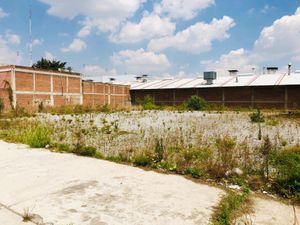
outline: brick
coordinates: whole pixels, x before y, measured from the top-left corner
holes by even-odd
[[[51,90],[51,76],[46,75],[36,74],[35,77],[35,87],[36,89],[34,90],[41,92],[50,92]]]
[[[16,72],[15,76],[16,78],[16,90],[19,91],[33,91],[33,74],[31,73]]]

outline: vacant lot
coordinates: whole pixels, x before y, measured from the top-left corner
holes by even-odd
[[[0,138],[8,141],[25,143],[32,147],[41,148],[45,147],[52,151],[69,153],[117,162],[152,169],[156,171],[184,175],[197,179],[201,181],[219,186],[228,190],[233,187],[236,191],[233,193],[229,191],[217,205],[211,219],[214,224],[227,224],[244,214],[251,215],[251,210],[242,206],[261,208],[261,204],[251,204],[249,198],[251,191],[281,197],[293,204],[300,204],[300,135],[300,126],[299,119],[285,115],[267,112],[250,116],[250,112],[219,112],[137,111],[122,111],[117,112],[60,115],[50,114],[38,114],[34,117],[24,118],[4,119],[0,120]],[[294,215],[289,206],[288,215]],[[90,176],[96,176],[93,169]],[[260,209],[253,216],[259,215]],[[76,164],[72,165],[72,172]],[[279,221],[276,217],[273,221]],[[155,191],[157,187],[152,187]]]

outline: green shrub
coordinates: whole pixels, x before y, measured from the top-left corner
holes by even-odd
[[[251,122],[254,123],[258,123],[265,122],[265,119],[263,113],[261,113],[261,112],[258,108],[257,111],[252,113],[252,114],[249,115],[250,117]]]
[[[39,113],[44,111],[44,105],[42,101],[38,104],[38,111]]]
[[[89,146],[77,146],[72,152],[78,155],[84,156],[88,156],[92,157],[96,156],[97,149],[95,147]]]
[[[186,104],[189,109],[194,110],[204,110],[208,105],[206,101],[202,98],[196,95],[193,96],[192,96],[187,100],[187,104]]]
[[[204,175],[204,171],[201,170],[201,169],[194,167],[188,167],[185,172],[185,174],[188,174],[195,178],[198,178]]]
[[[155,156],[154,158],[155,162],[159,162],[163,159],[164,153],[163,139],[156,139],[155,142],[156,140],[155,147]]]
[[[215,143],[216,149],[216,153],[215,151],[216,156],[215,161],[212,166],[210,170],[211,174],[212,175],[217,178],[221,178],[225,176],[226,172],[231,170],[237,166],[238,162],[237,163],[236,152],[236,144],[235,140],[228,136],[223,136],[225,137],[216,139],[216,145]]]
[[[65,144],[57,143],[59,144],[54,144],[56,145],[52,146],[60,152],[70,152],[71,150],[71,146],[69,144]]]
[[[151,165],[152,161],[152,158],[149,154],[148,155],[146,151],[145,153],[141,153],[135,156],[134,155],[133,162],[136,166],[141,166],[145,167]]]
[[[36,148],[41,148],[45,147],[50,144],[51,140],[50,135],[51,131],[49,127],[44,125],[36,124],[34,125],[30,125],[25,131],[22,137],[23,142],[31,147]]]
[[[137,100],[137,103],[142,106],[143,109],[146,110],[153,110],[159,108],[155,105],[154,100],[150,95],[146,95],[144,98],[145,99],[139,100]]]
[[[161,161],[158,165],[158,168],[160,168],[170,171],[175,171],[177,170],[177,166],[175,162],[169,161],[163,161],[165,160]]]
[[[239,210],[248,197],[248,192],[238,193],[230,191],[221,201],[219,207],[218,211],[216,214],[212,224],[215,225],[231,225],[234,218],[235,213]]]
[[[272,154],[271,164],[275,170],[273,186],[276,192],[286,197],[293,197],[296,201],[300,202],[300,145],[289,147],[283,149]]]

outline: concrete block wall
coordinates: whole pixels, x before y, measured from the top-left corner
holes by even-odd
[[[91,106],[108,104],[117,105],[124,105],[129,103],[129,86],[86,82],[82,81],[80,74],[76,73],[58,72],[39,70],[28,67],[14,66],[5,66],[0,68],[0,97],[4,99],[6,108],[8,108],[10,103],[7,96],[9,88],[11,88],[13,92],[13,106],[17,105],[26,108],[36,108],[41,102],[46,106],[56,106],[82,104]],[[4,84],[9,81],[10,87]]]

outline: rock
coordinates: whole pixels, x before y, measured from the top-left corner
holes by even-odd
[[[238,190],[240,190],[242,188],[238,185],[228,185],[228,188]]]
[[[232,175],[233,174],[240,176],[243,175],[243,171],[239,168],[236,168],[232,169],[231,173],[232,171]]]
[[[231,170],[225,172],[225,176],[228,177],[231,175]]]

